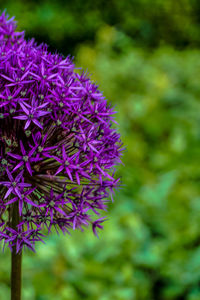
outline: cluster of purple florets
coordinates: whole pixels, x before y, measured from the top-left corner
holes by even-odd
[[[42,231],[46,226],[48,234],[54,226],[56,230],[61,229],[63,233],[92,224],[93,232],[97,234],[96,228],[102,228],[103,217],[99,217],[101,210],[106,210],[106,203],[114,188],[118,185],[119,179],[114,178],[114,165],[119,164],[122,147],[119,134],[112,128],[113,116],[114,112],[96,86],[85,73],[77,72],[70,57],[65,58],[60,55],[49,53],[45,44],[37,45],[34,40],[25,41],[23,32],[16,32],[16,22],[4,13],[0,17],[0,239],[12,250],[15,246],[18,253],[25,246],[33,250],[36,241],[42,241],[44,235]],[[13,207],[17,203],[19,218],[19,223],[16,228],[11,227]]]

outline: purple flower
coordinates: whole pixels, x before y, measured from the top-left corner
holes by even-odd
[[[0,239],[12,250],[15,245],[18,253],[24,247],[34,250],[35,242],[43,240],[42,230],[46,227],[49,234],[53,228],[64,233],[77,229],[81,230],[90,225],[97,236],[97,229],[102,229],[105,218],[100,216],[102,211],[106,211],[108,199],[113,196],[114,190],[119,184],[119,178],[115,178],[115,166],[121,163],[120,157],[123,151],[122,144],[120,137],[113,125],[115,121],[113,115],[115,113],[95,84],[90,79],[86,73],[79,74],[69,56],[65,58],[61,55],[49,53],[45,44],[37,45],[34,39],[26,41],[23,32],[17,32],[15,22],[3,13],[0,17],[0,174]],[[16,228],[12,229],[12,209],[16,203],[19,210],[19,223]]]
[[[20,172],[16,177],[17,178],[13,178],[12,174],[10,173],[8,169],[6,170],[9,181],[1,181],[0,184],[6,187],[7,189],[7,190],[4,196],[4,199],[8,198],[8,197],[11,193],[18,196],[20,199],[22,196],[20,190],[22,188],[29,187],[32,185],[27,183],[22,182],[23,178],[23,171]]]
[[[38,106],[38,101],[35,100],[33,96],[32,98],[31,105],[28,104],[24,102],[25,103],[20,103],[20,105],[23,111],[23,115],[17,116],[13,118],[21,120],[26,120],[25,126],[24,128],[25,130],[30,126],[31,122],[32,122],[40,128],[43,129],[42,125],[41,124],[38,120],[39,118],[48,114],[50,113],[46,111],[41,110],[44,108],[48,105],[48,103],[44,103]]]
[[[51,221],[52,223],[53,221],[53,217],[56,215],[60,215],[65,217],[66,215],[66,213],[60,208],[63,207],[64,203],[65,202],[63,197],[63,193],[56,195],[54,193],[53,189],[51,188],[49,195],[46,197],[41,206],[41,207],[45,207],[45,217],[49,215],[50,215]]]
[[[24,203],[24,205],[29,204],[32,206],[39,207],[39,205],[33,202],[28,196],[33,193],[34,189],[32,189],[28,190],[24,191],[24,189],[21,193],[21,196],[20,197],[16,196],[8,201],[7,203],[6,201],[6,205],[9,205],[17,201],[19,202],[19,211],[20,215],[22,215],[23,205]]]
[[[25,165],[27,169],[31,176],[32,174],[31,164],[34,160],[34,158],[32,157],[36,149],[36,147],[31,149],[29,152],[30,153],[26,153],[25,149],[21,140],[20,141],[20,146],[22,155],[10,153],[8,152],[7,154],[17,160],[19,160],[19,163],[14,167],[13,171],[14,171]]]

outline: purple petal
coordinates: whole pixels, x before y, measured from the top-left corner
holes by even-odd
[[[28,118],[28,116],[22,115],[18,116],[12,118],[22,120],[27,120]]]
[[[21,151],[23,155],[26,155],[26,152],[23,145],[22,141],[20,139],[20,145]]]
[[[21,104],[20,102],[20,105],[24,112],[28,115],[29,115],[29,111],[22,102]]]
[[[14,180],[12,175],[11,174],[8,169],[6,171],[10,181],[12,182]]]
[[[25,130],[30,126],[31,120],[29,118],[26,123],[24,128]]]
[[[42,125],[40,123],[37,119],[33,119],[33,121],[36,125],[42,129],[43,129]]]
[[[22,157],[19,155],[8,152],[7,154],[12,157],[18,160],[20,160]]]
[[[5,199],[12,193],[13,189],[13,187],[10,187],[7,191],[4,198]]]
[[[14,171],[18,169],[25,164],[24,163],[23,161],[22,161],[18,163],[13,170]]]
[[[29,162],[25,162],[27,163],[25,164],[28,171],[31,176],[32,176],[32,170]]]

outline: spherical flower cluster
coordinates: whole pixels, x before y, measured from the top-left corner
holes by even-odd
[[[0,239],[12,250],[14,246],[19,253],[24,246],[34,250],[35,242],[42,241],[44,235],[42,231],[45,227],[48,234],[54,226],[57,232],[59,229],[64,233],[77,228],[82,229],[90,224],[97,235],[97,228],[103,228],[102,223],[106,218],[100,216],[100,210],[106,211],[106,203],[120,179],[114,177],[115,171],[114,166],[120,163],[120,158],[122,151],[122,145],[119,134],[112,127],[114,112],[96,86],[91,80],[86,73],[77,71],[70,57],[65,58],[61,55],[49,53],[45,44],[37,45],[33,39],[26,42],[23,32],[16,32],[16,22],[4,13],[0,16],[0,220]],[[14,207],[17,203],[19,222],[15,228],[11,227]]]

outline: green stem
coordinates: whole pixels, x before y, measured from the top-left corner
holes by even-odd
[[[11,300],[21,300],[21,273],[22,257],[22,253],[16,253],[16,245],[13,249],[11,256],[12,256],[11,261]],[[18,223],[19,225],[20,219],[18,205],[19,204],[15,202],[13,205],[12,220],[12,228],[16,230]]]

